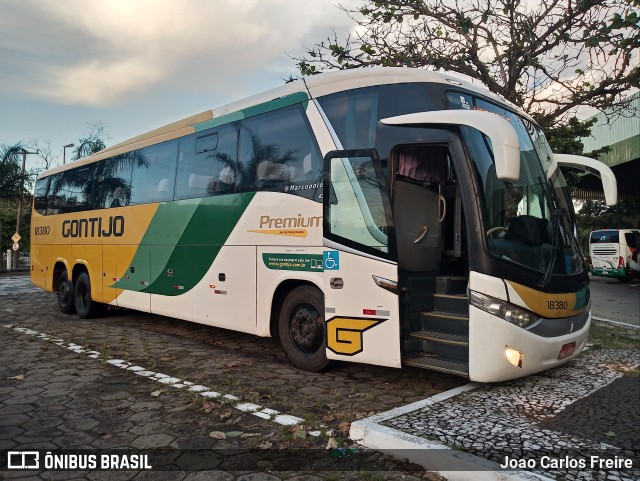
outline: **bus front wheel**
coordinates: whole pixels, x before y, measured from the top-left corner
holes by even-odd
[[[91,299],[91,287],[89,275],[85,272],[82,272],[78,277],[75,283],[74,290],[74,294],[75,306],[77,313],[80,318],[85,319],[96,317],[100,312],[103,305]]]
[[[317,372],[325,368],[329,363],[326,357],[326,343],[323,294],[320,290],[308,285],[297,287],[290,292],[283,302],[279,317],[279,335],[284,350],[288,358],[296,367],[308,371]]]
[[[76,312],[74,300],[74,284],[69,280],[67,271],[65,270],[60,275],[60,277],[56,291],[58,305],[61,311],[66,314],[72,314]]]

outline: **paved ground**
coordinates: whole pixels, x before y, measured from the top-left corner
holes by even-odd
[[[347,479],[440,479],[416,465],[380,454],[385,447],[398,459],[407,459],[445,475],[447,479],[523,479],[520,471],[500,471],[496,464],[505,455],[539,464],[542,456],[582,459],[588,452],[608,458],[637,459],[640,442],[640,356],[637,330],[596,327],[590,352],[568,366],[522,380],[490,386],[469,385],[459,378],[417,369],[394,370],[370,366],[340,365],[323,374],[308,374],[291,367],[275,341],[145,314],[120,311],[102,319],[84,320],[58,313],[54,296],[30,287],[28,278],[0,277],[0,479],[192,479],[313,481]],[[50,450],[54,453],[106,453],[125,448],[127,453],[147,453],[154,470],[108,471],[87,469],[83,471],[2,471],[6,450]],[[619,480],[640,479],[640,474],[625,469],[536,468],[526,468],[560,480],[596,479]],[[367,448],[353,446],[349,433]]]
[[[354,422],[352,426],[352,436],[362,439],[363,444],[379,449],[399,449],[399,438],[405,450],[414,449],[406,455],[411,461],[429,465],[450,479],[465,479],[452,470],[481,469],[500,472],[506,458],[514,460],[513,468],[525,467],[529,470],[557,480],[640,480],[640,407],[637,402],[640,398],[640,351],[636,349],[592,349],[566,366],[522,379],[496,385],[469,385],[437,403],[433,398],[400,411],[380,414],[373,418]],[[635,465],[635,469],[625,469],[623,464],[611,470],[601,469],[600,461],[628,460]],[[436,458],[432,455],[437,447],[450,446],[458,451]],[[463,452],[468,456],[455,460],[455,455]],[[592,466],[591,456],[598,457],[598,464]]]
[[[614,320],[616,321],[640,326],[640,283],[636,278],[632,282],[628,282],[623,283],[615,279],[602,277],[591,276],[591,291],[593,315],[598,318]]]
[[[120,311],[103,319],[85,320],[59,313],[53,295],[28,286],[28,278],[2,278],[0,284],[0,450],[117,449],[151,450],[151,466],[182,471],[64,473],[12,471],[0,471],[0,479],[24,476],[47,479],[58,473],[60,479],[147,479],[196,479],[204,473],[185,470],[215,467],[217,479],[267,480],[374,479],[394,479],[403,473],[411,478],[424,475],[422,468],[395,461],[369,450],[359,450],[357,455],[338,448],[349,447],[348,430],[353,420],[419,400],[464,384],[461,378],[419,370],[400,370],[345,364],[323,374],[308,374],[292,367],[276,341],[145,314]]]

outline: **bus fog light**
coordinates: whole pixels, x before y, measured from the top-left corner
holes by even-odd
[[[507,346],[505,350],[505,354],[507,359],[509,363],[518,368],[522,368],[523,357],[523,353],[515,349],[511,348]]]

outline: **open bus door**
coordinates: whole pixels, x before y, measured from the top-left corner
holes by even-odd
[[[331,151],[325,158],[325,171],[323,183],[324,221],[323,225],[325,313],[327,325],[327,358],[332,359],[394,367],[400,367],[400,322],[397,289],[397,266],[391,251],[395,244],[389,240],[393,233],[390,204],[380,161],[375,150]]]

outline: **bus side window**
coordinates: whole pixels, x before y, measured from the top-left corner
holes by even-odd
[[[176,199],[194,198],[236,192],[240,190],[237,183],[242,177],[237,160],[237,124],[230,124],[190,135],[182,138],[180,142],[178,158],[178,170],[176,184]]]
[[[283,192],[302,196],[315,200],[321,200],[321,173],[322,159],[313,134],[303,111],[300,105],[294,105],[243,120],[240,135],[240,144],[239,159],[247,175],[243,180],[252,190],[265,190]]]
[[[178,139],[173,140],[143,148],[138,151],[144,162],[134,166],[131,178],[131,204],[139,204],[173,200],[178,146]]]
[[[52,180],[49,194],[53,201],[51,209],[54,213],[79,212],[89,210],[94,208],[93,199],[94,181],[93,177],[97,164],[93,163],[79,168],[64,171],[56,175]]]

